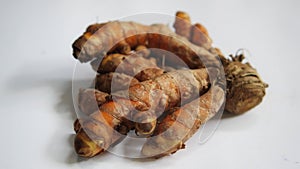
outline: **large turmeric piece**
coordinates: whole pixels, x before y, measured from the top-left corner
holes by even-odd
[[[73,56],[81,62],[91,62],[93,69],[99,73],[95,79],[94,89],[81,89],[79,96],[79,109],[87,115],[75,121],[74,128],[76,135],[74,143],[76,152],[83,157],[92,157],[106,150],[121,141],[130,130],[135,130],[136,134],[148,137],[141,151],[144,157],[160,157],[171,154],[184,147],[184,143],[197,131],[200,126],[216,114],[224,104],[227,111],[236,114],[244,113],[259,104],[264,96],[267,85],[263,82],[255,69],[248,63],[243,63],[244,55],[239,55],[226,58],[219,49],[214,47],[211,39],[206,28],[198,23],[191,25],[191,19],[187,13],[179,11],[176,15],[174,26],[175,32],[162,24],[145,25],[134,22],[127,22],[113,21],[89,26],[83,35],[78,38],[73,44]],[[191,69],[192,70],[183,70],[182,61]],[[157,66],[157,61],[161,63],[161,67]],[[165,66],[165,61],[172,64]],[[227,98],[226,104],[224,98]],[[225,80],[222,75],[226,76]]]
[[[172,52],[179,57],[191,68],[198,68],[203,67],[211,62],[215,63],[216,56],[215,56],[204,48],[197,46],[191,43],[185,38],[178,35],[170,30],[166,25],[160,24],[156,24],[148,26],[133,22],[127,22],[113,21],[104,24],[99,30],[92,34],[87,30],[84,34],[75,41],[72,46],[73,48],[73,56],[82,62],[87,62],[92,60],[96,58],[102,58],[110,50],[122,40],[126,42],[132,49],[140,45],[143,45],[149,48],[156,48]],[[166,58],[172,62],[173,58]]]
[[[164,111],[176,106],[182,102],[187,102],[198,97],[200,93],[206,91],[209,86],[209,78],[206,69],[196,69],[194,70],[180,70],[173,72],[169,72],[155,78],[155,79],[142,82],[129,88],[128,94],[129,92],[128,98],[123,98],[117,97],[111,101],[106,102],[100,106],[98,111],[90,115],[90,118],[86,120],[82,119],[82,129],[77,134],[75,140],[75,147],[80,156],[90,157],[99,153],[109,148],[112,143],[113,145],[113,138],[116,134],[115,128],[116,128],[122,124],[126,126],[127,130],[132,129],[132,121],[136,122],[135,129],[142,134],[151,134],[155,128],[157,117],[161,115]],[[86,140],[85,134],[89,136],[89,134],[92,135],[90,140]],[[98,144],[98,148],[94,150],[96,144]],[[90,141],[96,139],[96,142]],[[89,131],[86,134],[85,131]],[[127,120],[132,118],[132,120]]]
[[[212,46],[212,41],[208,34],[207,29],[202,25],[198,23],[191,25],[191,21],[189,15],[184,12],[180,11],[176,13],[176,19],[174,25],[176,33],[188,39],[192,43],[205,48],[216,55],[218,55],[222,61],[226,78],[227,86],[227,96],[225,110],[231,113],[236,114],[242,114],[258,105],[262,100],[265,94],[265,89],[269,86],[263,82],[258,73],[249,63],[243,63],[244,55],[230,56],[230,58],[225,58],[219,49]]]
[[[183,106],[175,111],[168,114],[158,125],[153,136],[148,138],[142,149],[142,154],[147,157],[160,157],[174,153],[178,150],[184,148],[184,143],[199,129],[200,125],[204,123],[216,114],[219,110],[223,104],[225,99],[225,91],[219,86],[215,85],[210,88],[210,90],[199,98]]]

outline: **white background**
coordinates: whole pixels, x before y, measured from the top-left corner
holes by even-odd
[[[7,1],[1,0],[0,9],[0,47],[1,51],[0,74],[0,114],[0,168],[7,169],[28,169],[105,168],[195,168],[300,168],[300,140],[299,129],[300,125],[299,104],[299,62],[300,0],[221,0],[193,1],[165,0],[150,0],[146,1],[130,0],[126,1],[72,0],[59,0],[45,1],[41,0]],[[88,160],[78,160],[73,150],[72,145],[73,134],[72,125],[75,116],[72,108],[71,89],[72,72],[76,61],[72,57],[71,43],[81,34],[89,24],[96,22],[96,17],[101,22],[139,13],[146,12],[157,12],[172,15],[178,10],[184,10],[191,15],[193,21],[198,21],[204,24],[208,29],[215,45],[221,48],[225,54],[233,53],[240,48],[248,48],[253,55],[248,58],[257,69],[263,78],[270,86],[267,90],[267,94],[262,104],[245,114],[237,117],[222,119],[220,126],[211,139],[205,144],[190,148],[188,143],[185,150],[180,151],[174,155],[157,160],[135,160],[123,158],[107,153],[101,156]]]

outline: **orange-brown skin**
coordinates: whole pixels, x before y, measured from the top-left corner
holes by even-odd
[[[93,89],[80,89],[78,96],[78,107],[81,112],[87,115],[88,115],[98,110],[98,107],[105,103],[107,100],[107,96],[108,98],[109,94]]]
[[[153,157],[157,158],[174,153],[178,150],[184,148],[184,143],[199,129],[200,125],[204,123],[216,114],[222,106],[224,102],[225,96],[225,91],[220,87],[215,85],[210,88],[210,90],[199,98],[187,104],[171,113],[159,123],[155,131],[154,135],[147,140],[142,149],[142,154],[146,157]]]
[[[88,39],[95,33],[104,26],[105,26],[106,23],[95,23],[97,24],[93,24],[87,27],[86,31],[82,37],[81,38],[83,39],[79,41],[83,42],[86,41]],[[123,54],[130,54],[131,48],[124,40],[119,41],[116,45],[111,48],[111,50],[107,53],[113,52],[117,52]]]
[[[113,21],[107,23],[91,36],[90,37],[91,32],[86,32],[79,38],[73,43],[73,53],[74,57],[78,59],[82,62],[87,62],[92,60],[96,58],[100,58],[108,52],[114,46],[121,41],[125,41],[131,48],[135,48],[140,45],[143,45],[149,48],[157,48],[168,51],[172,52],[180,58],[191,68],[199,68],[199,64],[203,68],[205,64],[205,60],[215,59],[215,56],[213,54],[201,47],[194,45],[184,38],[171,31],[166,25],[156,24],[148,26],[133,22],[125,22]],[[168,57],[166,59],[171,61],[174,59]],[[113,30],[119,30],[117,31],[111,31]]]
[[[211,43],[212,41],[208,34],[207,30],[202,24],[197,23],[193,26],[190,25],[190,20],[188,14],[184,12],[176,13],[177,18],[175,22],[174,27],[177,33],[187,38],[191,42],[199,46],[201,46],[207,49],[212,53],[219,56],[223,63],[224,70],[227,81],[227,96],[225,109],[229,112],[235,114],[241,114],[246,112],[253,108],[262,102],[262,100],[265,94],[265,89],[269,86],[263,82],[258,73],[249,63],[242,63],[244,56],[242,55],[229,58],[230,59],[225,58],[220,49],[212,47]],[[190,30],[188,29],[189,25],[191,27]]]
[[[121,124],[121,120],[112,115],[118,114],[118,112],[112,113],[108,113],[102,110],[100,110],[90,115],[89,119],[84,119],[81,121],[80,128],[77,132],[74,142],[74,146],[76,151],[80,156],[85,157],[92,157],[106,150],[113,144],[118,140],[122,138],[130,130],[125,126],[130,126],[129,124],[121,126],[127,128],[119,131],[121,132],[117,131],[117,129]],[[115,103],[113,104],[116,106],[120,106]]]
[[[193,25],[192,26],[190,17],[187,13],[180,11],[176,13],[176,18],[174,24],[175,31],[177,34],[182,36],[186,38],[191,42],[208,50],[212,47],[212,41],[209,35],[207,30],[202,24],[198,23],[197,23]]]
[[[103,92],[109,93],[110,94],[112,92],[116,92],[122,90],[126,90],[131,86],[138,84],[140,82],[135,78],[130,76],[122,73],[110,72],[111,73],[99,74],[97,75],[94,81],[94,88]]]
[[[157,66],[156,61],[154,58],[148,59],[143,57],[138,53],[132,53],[129,55],[125,55],[117,53],[116,54],[112,54],[108,55],[103,58],[99,58],[91,62],[93,69],[100,73],[104,73],[115,72],[129,75],[130,76],[134,77],[140,81],[144,81],[147,80],[152,79],[162,74],[163,74],[163,70]]]
[[[146,81],[134,86],[129,89],[129,97],[130,99],[139,103],[139,107],[135,108],[139,111],[133,114],[133,119],[136,123],[135,127],[138,134],[145,135],[150,135],[154,131],[156,124],[156,119],[163,114],[162,113],[179,104],[182,104],[186,102],[199,96],[199,94],[207,89],[209,85],[209,78],[207,73],[205,69],[200,69],[191,71],[185,70],[181,70],[173,72],[166,73],[150,81]]]
[[[113,75],[117,75],[119,77],[114,77],[115,82],[114,87],[121,86],[129,87],[121,83],[129,83],[125,81],[131,81],[135,84],[136,79],[140,81],[144,81],[147,80],[152,79],[163,74],[163,70],[157,66],[156,60],[153,58],[147,58],[150,54],[150,50],[144,46],[140,45],[133,51],[129,54],[125,55],[126,54],[115,53],[107,55],[102,58],[98,58],[91,62],[92,68],[100,74],[98,80],[102,80],[106,85],[101,85],[101,82],[96,84],[100,84],[101,88],[98,90],[104,91],[110,93],[110,82],[112,82]],[[135,78],[130,80],[130,76]],[[109,73],[106,77],[105,74]]]
[[[91,25],[81,37],[74,42],[73,47],[73,55],[82,62],[86,62],[96,59],[100,59],[107,54],[113,53],[130,54],[131,49],[137,50],[141,46],[149,48],[157,48],[173,52],[181,58],[191,68],[200,68],[208,64],[202,63],[207,61],[213,65],[215,64],[214,58],[219,55],[222,56],[221,52],[212,47],[212,42],[205,27],[201,24],[197,24],[190,26],[190,17],[185,12],[178,12],[174,26],[177,34],[184,37],[176,35],[164,25],[159,24],[148,26],[143,25],[132,22],[113,22]],[[219,94],[215,96],[217,104],[211,104],[211,90],[217,87],[214,86],[198,100],[193,101],[167,115],[158,125],[153,137],[149,138],[147,142],[144,146],[142,152],[147,157],[159,157],[173,153],[179,149],[184,147],[184,142],[196,132],[200,125],[205,122],[217,112],[223,102],[224,91],[217,88]],[[120,138],[119,134],[111,134],[103,132],[102,137],[98,134],[107,127],[99,127],[105,125],[111,128],[123,128],[119,131],[126,134],[132,124],[123,118],[130,114],[126,108],[121,106],[127,104],[142,110],[150,104],[141,104],[139,100],[146,100],[146,103],[150,103],[149,99],[137,95],[138,100],[136,101],[125,99],[119,103],[111,102],[104,104],[100,111],[93,113],[91,121],[80,119],[84,125],[82,128],[79,121],[74,122],[74,129],[78,133],[75,140],[75,147],[79,155],[87,157],[91,157],[102,152],[113,143]],[[227,59],[221,58],[225,68],[231,84],[237,91],[231,90],[227,96],[230,104],[226,103],[226,109],[238,114],[246,111],[258,104],[265,93],[266,84],[261,81],[257,73],[250,65],[243,65],[242,63],[232,64],[229,66],[224,63],[230,63]],[[243,98],[237,99],[242,94],[237,94],[244,90],[241,86],[243,80],[235,77],[243,77],[244,72],[238,69],[233,73],[227,72],[234,70],[236,65],[241,68],[250,67],[251,71],[246,73],[247,78],[246,81],[253,82],[257,89],[253,92]],[[152,112],[146,111],[142,113],[136,113],[137,118],[147,117],[145,124],[150,124]],[[236,106],[237,100],[244,100],[240,106]],[[94,141],[92,141],[83,130],[84,127]],[[145,126],[141,125],[140,130],[149,129]],[[118,106],[121,112],[114,112]],[[167,56],[166,59],[172,60],[172,57]],[[108,123],[101,122],[107,118]],[[125,125],[119,125],[124,121]],[[203,60],[199,60],[198,55]],[[143,87],[137,85],[139,89]],[[194,105],[199,105],[200,100],[200,107]],[[152,119],[156,118],[155,114]],[[101,27],[102,30],[98,31]],[[102,147],[97,146],[102,145]]]
[[[177,13],[176,11],[176,16],[175,21],[173,25],[173,26],[175,29],[175,33],[177,33],[177,34],[187,38],[188,40],[190,36],[191,21],[190,16],[186,13],[182,11],[178,11]]]
[[[153,112],[150,110],[167,110],[177,105],[181,102],[186,102],[199,96],[199,93],[207,90],[209,83],[208,75],[205,69],[198,69],[196,70],[178,70],[180,71],[166,73],[152,80],[142,82],[129,88],[129,99],[116,97],[111,101],[106,102],[99,107],[99,110],[89,116],[89,119],[82,119],[81,130],[75,122],[75,131],[81,131],[77,133],[75,140],[75,147],[80,156],[90,157],[99,153],[107,149],[114,143],[112,138],[116,135],[121,135],[112,129],[114,129],[123,123],[122,126],[126,126],[128,130],[132,128],[133,123],[129,120],[132,116],[134,120],[143,120],[147,119],[147,121],[138,121],[135,127],[139,128],[138,132],[142,134],[147,133],[145,134],[151,133],[154,129],[156,124],[156,114],[153,114],[155,118],[149,119],[149,115],[144,112]],[[91,136],[90,140],[79,140],[85,138],[79,134],[83,132],[87,132],[86,134]],[[99,144],[99,148],[93,150],[95,144]],[[150,125],[150,128],[146,128],[146,132],[143,125]],[[82,146],[85,152],[87,152],[86,156],[81,149]],[[139,119],[141,116],[146,118]],[[164,96],[159,98],[156,96],[163,96]],[[180,81],[184,82],[179,84]]]

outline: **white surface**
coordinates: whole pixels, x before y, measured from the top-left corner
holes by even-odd
[[[272,0],[261,1],[257,0],[181,1],[170,0],[128,1],[109,1],[111,2],[68,0],[57,0],[44,2],[40,0],[29,0],[25,1],[1,1],[0,10],[1,25],[0,30],[0,44],[1,52],[0,75],[1,79],[0,88],[1,113],[0,124],[1,140],[0,167],[4,169],[28,169],[41,168],[45,169],[88,168],[183,168],[300,168],[300,160],[299,109],[299,82],[298,74],[299,60],[300,1],[294,0]],[[72,110],[71,91],[71,81],[73,68],[75,61],[71,55],[71,44],[84,30],[88,24],[95,22],[97,17],[99,21],[111,20],[141,12],[158,12],[172,15],[178,10],[188,11],[194,21],[201,21],[208,29],[216,45],[222,49],[226,54],[235,52],[239,48],[248,48],[253,55],[249,59],[258,70],[265,81],[270,84],[263,103],[246,114],[238,117],[222,119],[221,124],[212,138],[205,144],[192,149],[187,145],[186,150],[182,150],[172,156],[152,161],[133,160],[106,154],[87,161],[78,161],[71,145],[73,135],[72,124],[75,117]]]

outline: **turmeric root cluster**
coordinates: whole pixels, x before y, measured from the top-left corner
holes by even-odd
[[[248,63],[242,63],[244,55],[232,56],[226,59],[218,48],[212,47],[212,41],[205,27],[198,23],[192,25],[189,15],[183,12],[177,12],[174,25],[175,33],[166,25],[161,24],[145,25],[134,22],[127,22],[115,21],[90,25],[84,34],[73,43],[73,56],[81,62],[90,62],[92,68],[97,74],[90,88],[80,90],[78,96],[78,107],[81,114],[74,124],[76,135],[74,142],[75,149],[78,155],[84,157],[92,157],[103,152],[122,141],[128,132],[133,131],[141,137],[147,138],[141,152],[144,157],[160,157],[171,154],[185,147],[184,143],[198,130],[200,126],[215,115],[225,104],[225,108],[229,113],[240,114],[246,112],[260,103],[265,93],[266,84],[262,81],[255,69]]]

